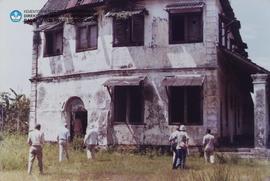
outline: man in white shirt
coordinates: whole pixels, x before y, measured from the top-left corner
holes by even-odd
[[[215,137],[211,134],[211,130],[209,129],[207,129],[206,134],[203,138],[204,155],[205,161],[208,163],[214,163],[214,149]]]
[[[173,164],[173,169],[177,169],[179,167],[183,169],[184,167],[185,169],[186,158],[187,154],[188,144],[189,138],[186,131],[186,127],[183,125],[181,125],[179,129],[179,131],[176,135],[176,140],[177,144],[176,149],[176,155]],[[179,165],[177,165],[178,159],[179,161]]]
[[[84,143],[86,146],[86,151],[88,160],[89,159],[95,159],[95,153],[96,145],[98,145],[98,134],[96,129],[93,128],[91,129],[92,128],[88,129],[86,134],[84,138]]]
[[[179,127],[170,135],[169,140],[169,141],[171,145],[171,150],[173,153],[173,164],[175,159],[176,154],[177,140],[176,142],[177,136],[179,133]],[[176,164],[178,164],[177,162]]]
[[[41,125],[39,124],[37,124],[34,130],[30,132],[28,137],[27,142],[30,146],[29,153],[28,173],[29,174],[31,174],[32,170],[33,163],[35,158],[37,158],[38,162],[38,163],[40,174],[43,174],[43,170],[42,155],[42,147],[44,143],[44,133],[40,131],[41,127]]]
[[[63,161],[64,159],[64,153],[67,159],[68,161],[69,159],[68,148],[68,144],[70,136],[70,133],[68,129],[67,128],[67,123],[65,123],[63,127],[60,128],[57,136],[57,140],[59,145],[59,162]]]

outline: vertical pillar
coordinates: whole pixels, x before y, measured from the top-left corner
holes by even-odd
[[[262,149],[267,148],[268,136],[268,131],[269,127],[268,120],[268,107],[267,86],[267,81],[268,75],[266,74],[256,74],[252,75],[254,90],[254,142],[255,148]]]
[[[40,32],[36,31],[37,25],[37,23],[33,23],[33,27],[34,31],[33,35],[32,54],[32,72],[30,82],[31,80],[31,86],[30,103],[30,107],[29,124],[29,128],[30,130],[34,128],[34,127],[37,123],[37,84],[38,68],[38,64],[39,50],[41,41],[40,36]]]

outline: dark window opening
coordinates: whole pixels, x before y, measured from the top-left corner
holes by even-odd
[[[124,19],[114,18],[113,21],[113,46],[119,47],[122,46],[142,46],[144,43],[144,16],[142,15],[133,15],[133,16],[126,18],[128,19]]]
[[[45,47],[44,56],[53,56],[62,55],[63,53],[63,29],[59,29],[61,30],[57,30],[45,32],[45,39],[46,39],[45,43]]]
[[[170,27],[169,28],[169,40],[170,44],[184,43],[201,42],[203,41],[203,32],[202,17],[202,13],[200,12],[198,13],[171,13],[169,16]]]
[[[170,124],[176,124],[195,125],[202,125],[202,87],[198,86],[182,87],[176,87],[172,86],[174,87],[169,87],[169,120]]]
[[[76,50],[77,52],[80,51],[92,50],[97,49],[98,43],[98,29],[97,24],[92,25],[80,26],[77,29],[77,37],[76,41],[77,43]]]
[[[139,86],[115,86],[114,89],[114,97],[113,101],[114,105],[114,122],[119,123],[126,123],[124,122],[131,124],[142,124],[143,122],[143,101],[142,88]]]

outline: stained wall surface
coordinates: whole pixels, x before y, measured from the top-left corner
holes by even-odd
[[[190,134],[192,144],[201,144],[202,137],[208,127],[212,129],[215,134],[219,136],[219,89],[217,67],[217,54],[216,47],[218,40],[218,21],[219,5],[217,0],[206,0],[203,9],[203,41],[199,43],[190,43],[169,45],[169,31],[168,12],[164,10],[168,4],[178,2],[174,0],[165,1],[155,0],[140,1],[140,6],[147,9],[149,13],[145,17],[144,46],[122,47],[112,47],[113,36],[112,17],[106,17],[103,8],[98,8],[98,49],[89,51],[76,52],[76,35],[75,26],[66,22],[64,26],[63,55],[51,57],[43,57],[45,37],[43,32],[40,33],[41,42],[39,46],[36,40],[33,47],[33,76],[38,75],[38,81],[32,83],[31,112],[31,125],[35,125],[35,121],[41,123],[47,140],[55,141],[58,127],[66,121],[65,108],[65,103],[74,96],[78,97],[83,101],[85,108],[88,112],[88,126],[94,125],[99,131],[100,144],[136,144],[167,145],[170,133],[175,130],[176,126],[169,125],[168,118],[168,99],[165,88],[161,83],[165,76],[201,75],[205,77],[203,88],[203,125],[195,126],[187,126],[187,130]],[[111,124],[110,114],[112,103],[108,90],[103,85],[107,80],[118,76],[145,76],[144,91],[144,125]]]

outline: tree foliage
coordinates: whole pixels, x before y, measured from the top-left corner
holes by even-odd
[[[10,88],[10,92],[1,92],[0,95],[0,115],[1,113],[1,107],[3,111],[3,118],[2,116],[3,124],[3,130],[7,132],[15,132],[26,133],[28,130],[28,123],[30,108],[30,100],[23,94],[18,94],[15,90],[11,89]],[[0,118],[1,120],[1,115]]]

